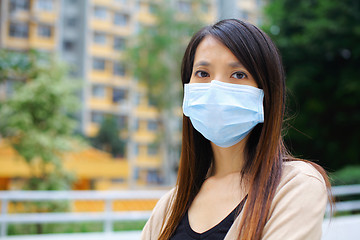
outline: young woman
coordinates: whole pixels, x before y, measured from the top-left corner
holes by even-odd
[[[291,240],[320,239],[323,218],[327,200],[327,191],[330,187],[325,171],[316,164],[294,158],[287,153],[281,134],[285,105],[285,80],[283,67],[276,47],[267,35],[255,26],[238,20],[231,19],[221,21],[212,26],[205,27],[193,36],[187,48],[183,59],[181,76],[184,87],[182,151],[176,187],[160,199],[142,233],[142,239],[161,240],[219,239],[276,240],[284,239]]]

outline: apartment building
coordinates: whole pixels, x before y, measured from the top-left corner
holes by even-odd
[[[164,178],[170,174],[175,175],[174,165],[164,161],[166,155],[164,145],[158,142],[159,133],[159,113],[156,107],[147,99],[146,91],[130,74],[125,67],[124,60],[122,53],[127,46],[129,37],[138,31],[141,25],[155,24],[152,1],[143,0],[139,1],[116,1],[112,0],[104,1],[90,1],[89,9],[88,44],[87,52],[89,56],[87,76],[89,89],[85,94],[88,100],[85,112],[83,130],[88,136],[94,136],[97,132],[102,121],[107,114],[115,115],[122,129],[122,136],[127,139],[127,145],[126,158],[131,167],[131,184],[137,186],[152,184],[167,183],[172,180]],[[216,5],[214,0],[210,0],[200,5],[204,13],[204,19],[209,23],[216,20]],[[174,1],[171,1],[181,14],[191,14],[192,10],[196,7],[192,1]]]
[[[34,2],[35,1],[15,0],[2,0],[0,3],[0,48],[5,48],[20,51],[25,51],[29,49],[37,49],[46,52],[55,52],[57,49],[59,41],[58,37],[59,21],[59,7],[56,2],[53,2],[41,0]],[[6,81],[0,85],[0,98],[3,99],[12,92],[13,84],[11,81]]]
[[[168,170],[174,167],[165,164],[164,157],[164,150],[162,144],[153,144],[157,141],[159,126],[159,114],[156,107],[147,99],[145,90],[134,78],[125,66],[124,50],[128,47],[128,38],[137,32],[142,24],[155,24],[152,6],[153,0],[2,0],[0,6],[0,47],[20,51],[25,51],[32,48],[55,53],[68,63],[71,68],[71,75],[82,82],[82,90],[79,94],[81,101],[81,110],[78,114],[80,132],[89,137],[95,137],[104,119],[108,115],[115,116],[120,130],[120,136],[126,139],[126,154],[120,157],[120,161],[128,161],[130,168],[130,183],[131,187],[163,183]],[[261,12],[259,11],[261,4],[260,0],[205,0],[200,4],[187,0],[169,0],[181,14],[191,14],[192,9],[200,7],[205,22],[212,23],[219,19],[234,17],[257,23]],[[7,82],[0,90],[11,88],[11,82]]]
[[[263,21],[263,8],[267,0],[217,0],[217,7],[218,19],[236,18],[239,19],[250,22],[257,25],[261,25]]]
[[[17,50],[26,50],[32,48],[47,51],[55,51],[58,45],[59,14],[59,3],[55,1],[39,0],[35,1],[15,0],[1,0],[1,47]]]

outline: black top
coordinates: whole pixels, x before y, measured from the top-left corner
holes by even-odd
[[[170,240],[200,240],[204,239],[209,240],[217,240],[224,239],[228,231],[236,218],[241,211],[247,198],[247,194],[236,208],[225,218],[219,223],[215,226],[208,230],[202,233],[198,233],[192,230],[190,226],[188,216],[188,210],[185,214],[181,220],[174,233]]]

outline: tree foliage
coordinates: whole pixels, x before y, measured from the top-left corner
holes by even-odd
[[[65,65],[51,57],[37,52],[23,53],[17,53],[5,50],[0,53],[3,57],[0,65],[9,67],[0,69],[0,75],[4,78],[9,79],[19,79],[24,80],[16,84],[13,94],[0,103],[0,133],[4,140],[8,142],[27,163],[30,167],[32,171],[32,177],[28,182],[25,188],[29,190],[54,190],[69,189],[73,176],[64,170],[62,164],[62,154],[67,151],[74,149],[74,145],[80,146],[72,135],[77,123],[67,115],[76,109],[78,100],[74,92],[76,87],[73,81],[67,78],[67,69]],[[16,59],[15,63],[5,63],[10,59]],[[21,67],[15,64],[21,62]]]
[[[287,84],[290,95],[289,104],[291,110],[296,112],[296,116],[291,123],[293,127],[289,129],[289,133],[286,139],[288,144],[294,148],[296,154],[309,158],[318,159],[322,165],[331,170],[337,169],[345,165],[358,163],[360,156],[359,146],[360,142],[360,114],[359,110],[360,102],[360,2],[356,0],[333,1],[321,0],[304,0],[300,1],[284,0],[272,0],[266,10],[268,21],[264,28],[275,41],[282,54],[287,77]]]
[[[19,81],[33,78],[37,73],[39,69],[39,64],[35,59],[41,58],[40,54],[32,49],[29,53],[25,55],[20,52],[10,52],[3,49],[0,53],[0,82],[7,80],[15,80]]]
[[[119,134],[120,130],[117,124],[116,120],[114,116],[107,116],[101,125],[101,126],[97,135],[96,136],[93,140],[93,144],[96,148],[109,152],[115,157],[121,157],[125,156],[125,142],[121,137],[120,139]]]

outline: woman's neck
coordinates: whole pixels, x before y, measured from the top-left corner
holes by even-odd
[[[245,156],[244,152],[245,146],[247,139],[246,137],[238,143],[232,146],[227,148],[223,148],[218,146],[211,142],[211,144],[214,156],[214,163],[212,171],[212,176],[217,178],[223,177],[229,174],[242,171],[241,170],[245,160]]]

